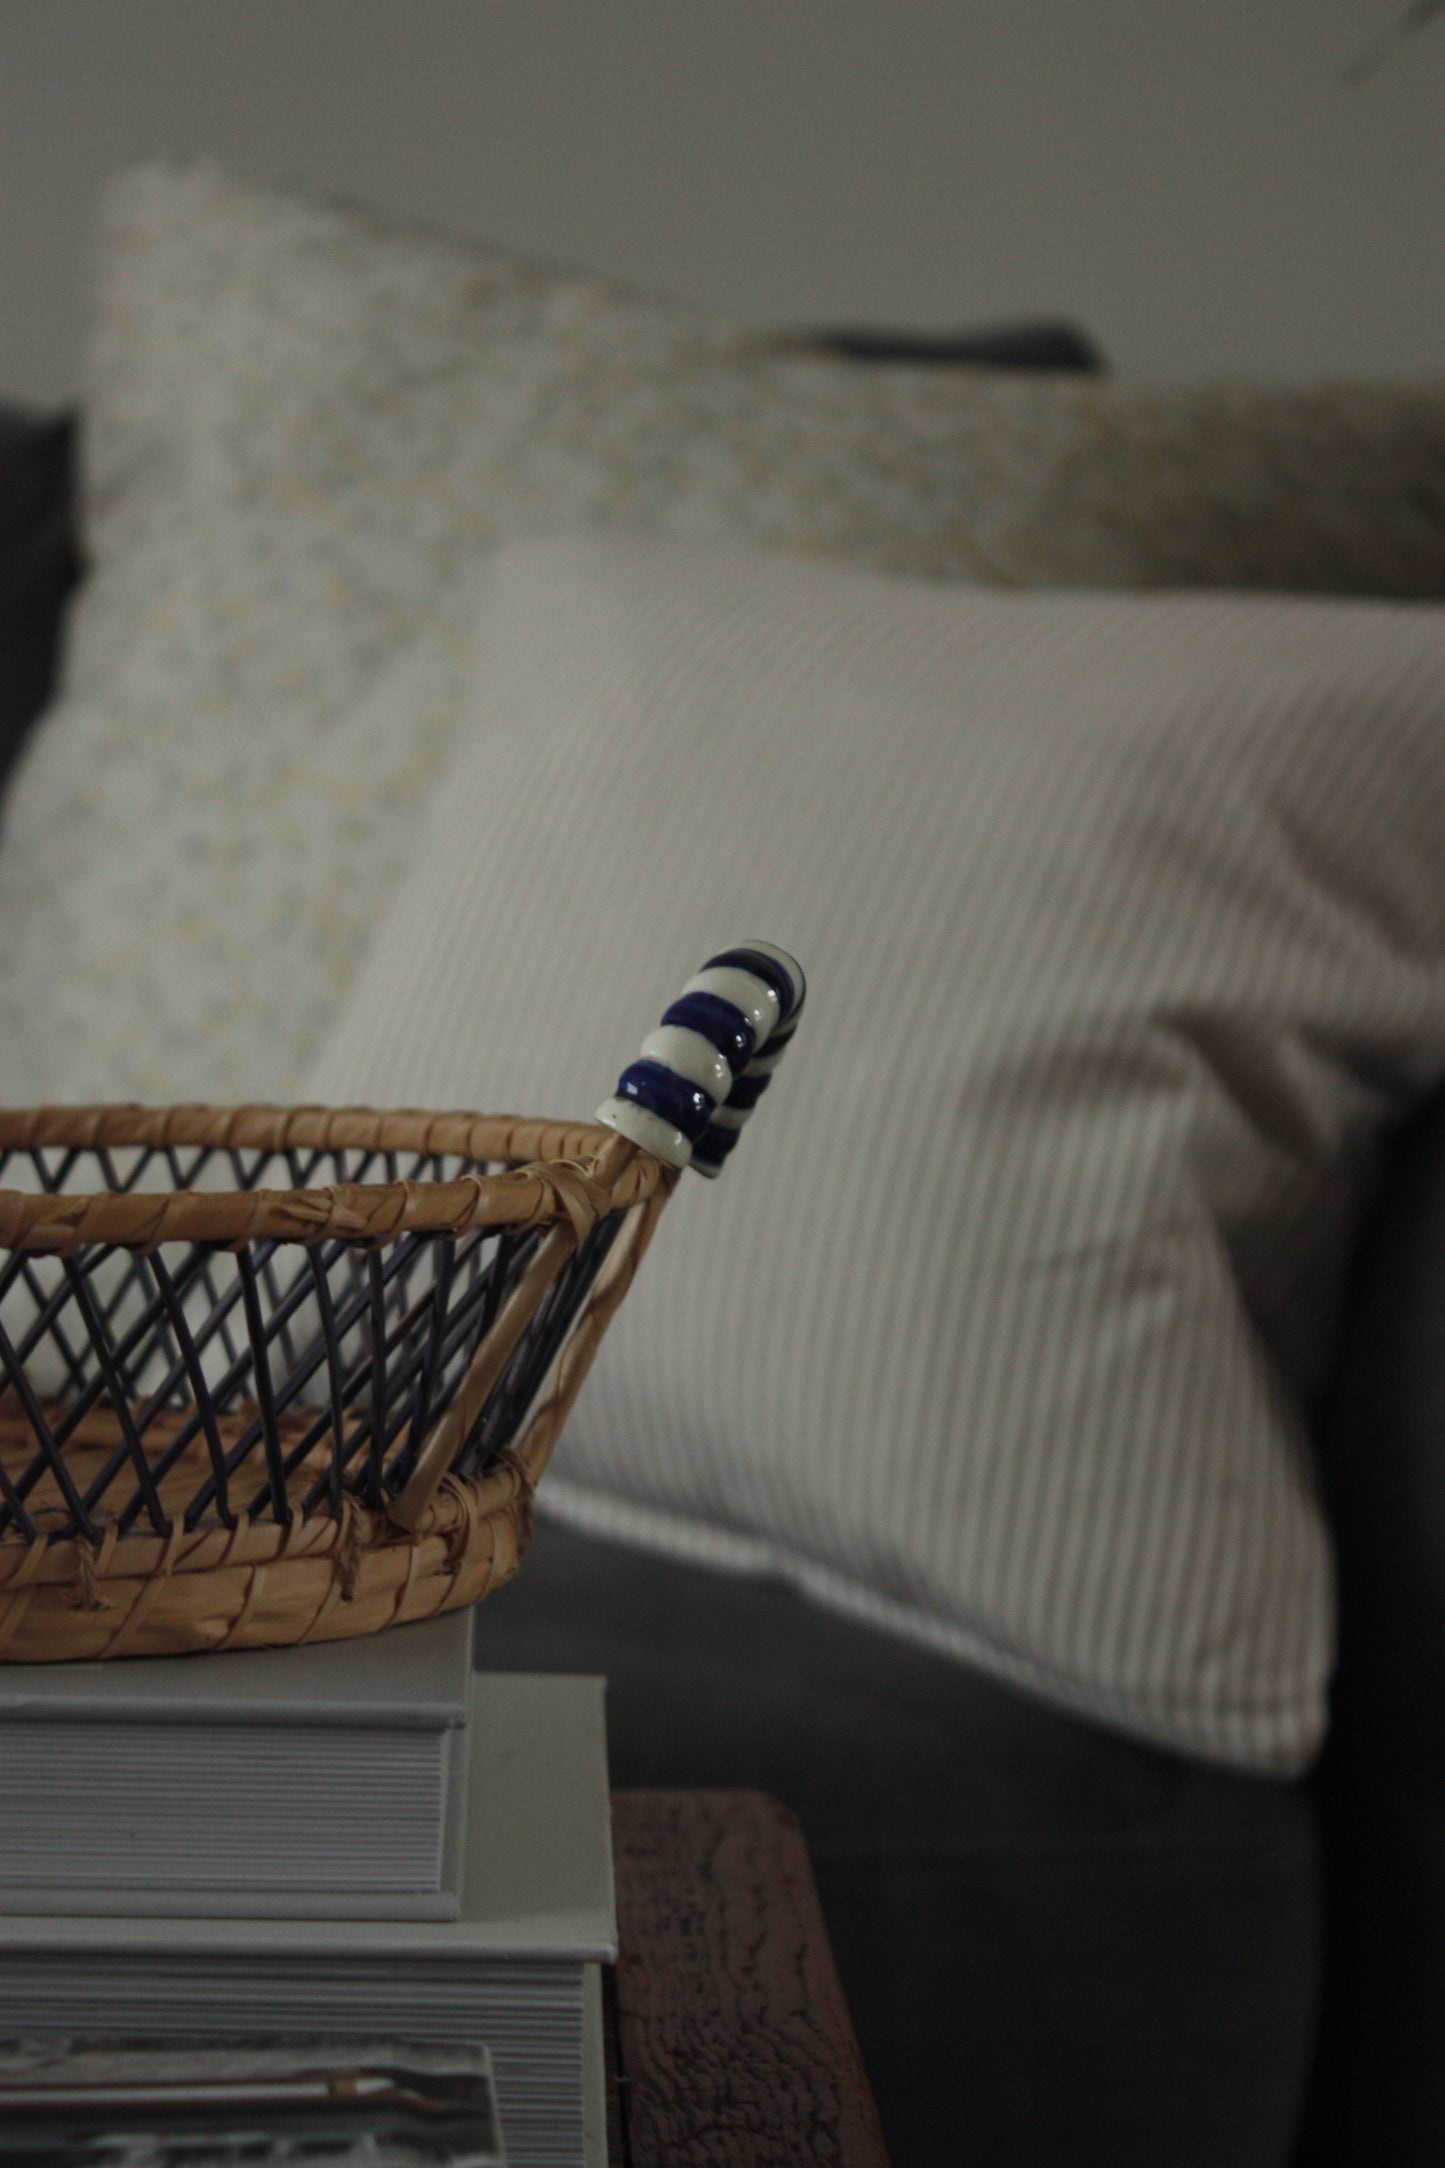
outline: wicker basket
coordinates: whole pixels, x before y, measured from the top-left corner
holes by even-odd
[[[112,1107],[0,1112],[0,1306],[0,1660],[46,1661],[286,1644],[360,1634],[476,1601],[514,1574],[531,1536],[533,1491],[595,1352],[684,1165],[716,1173],[798,1020],[804,981],[790,957],[756,942],[716,956],[688,986],[592,1124],[420,1112]]]

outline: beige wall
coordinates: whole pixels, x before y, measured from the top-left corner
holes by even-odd
[[[86,235],[103,176],[142,155],[213,153],[241,173],[352,196],[693,296],[756,322],[852,319],[939,326],[1033,312],[1073,314],[1132,375],[1440,373],[1445,357],[1445,23],[1424,32],[1359,89],[1341,83],[1343,69],[1400,10],[1404,0],[0,0],[0,394],[58,399],[77,384],[86,291]]]

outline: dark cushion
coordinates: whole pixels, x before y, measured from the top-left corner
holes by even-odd
[[[37,418],[14,409],[0,408],[0,786],[4,781],[30,728],[52,695],[58,669],[66,601],[81,574],[74,487],[75,419],[68,415]]]
[[[985,327],[953,333],[912,333],[868,328],[823,330],[806,336],[802,343],[858,361],[940,367],[962,367],[1039,373],[1100,374],[1105,368],[1104,358],[1089,336],[1064,321],[1041,321]]]
[[[1445,1099],[1429,1107],[1399,1144],[1348,1290],[1336,1380],[1322,1426],[1327,1488],[1339,1562],[1341,1649],[1330,1736],[1318,1781],[1328,1866],[1326,1988],[1319,2071],[1311,2105],[1308,2165],[1367,2160],[1376,2168],[1445,2161]]]
[[[621,1786],[757,1786],[797,1811],[807,1835],[835,1951],[897,2168],[967,2159],[976,2168],[1105,2163],[1111,2168],[1278,2168],[1286,2160],[1311,2041],[1315,1995],[1316,1858],[1311,1806],[1299,1788],[1200,1767],[1082,1725],[954,1663],[809,1605],[782,1584],[717,1574],[543,1525],[518,1578],[478,1610],[475,1648],[482,1667],[605,1672],[613,1781]]]

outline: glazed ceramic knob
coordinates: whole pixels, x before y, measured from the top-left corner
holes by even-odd
[[[598,1108],[596,1118],[665,1163],[717,1176],[792,1037],[803,1007],[806,988],[802,969],[789,954],[769,944],[750,941],[712,957],[665,1013],[660,1026],[643,1041],[639,1058],[622,1073],[615,1095]]]

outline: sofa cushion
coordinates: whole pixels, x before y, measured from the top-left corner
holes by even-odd
[[[1321,2168],[1367,2159],[1383,2165],[1445,2158],[1445,2073],[1439,2047],[1445,2032],[1445,1756],[1439,1714],[1445,1691],[1445,1189],[1445,1097],[1437,1096],[1394,1146],[1387,1177],[1353,1261],[1333,1378],[1321,1425],[1327,1493],[1339,1556],[1342,1658],[1332,1694],[1332,1732],[1318,1781],[1329,1863],[1324,2024],[1303,2164]]]
[[[1067,321],[1031,320],[943,333],[903,332],[875,327],[837,327],[781,336],[773,342],[775,350],[832,352],[866,364],[905,363],[937,368],[1000,369],[1058,374],[1102,374],[1107,364],[1093,340]]]
[[[58,671],[65,605],[81,574],[73,473],[75,416],[66,414],[39,416],[11,407],[0,408],[0,785],[4,784],[30,728],[49,700]]]
[[[722,1183],[684,1182],[585,1392],[543,1496],[582,1524],[697,1558],[780,1572],[822,1599],[1155,1742],[1254,1768],[1299,1769],[1319,1744],[1331,1647],[1330,1559],[1304,1418],[1322,1382],[1345,1259],[1386,1128],[1445,1072],[1445,612],[1433,608],[1231,598],[1016,597],[615,536],[502,551],[483,592],[469,740],[306,1094],[321,1100],[586,1113],[703,957],[750,933],[791,947],[810,974],[810,1015]]]
[[[1215,584],[1445,594],[1445,394],[1433,389],[1160,388],[785,355],[702,312],[469,244],[233,183],[213,169],[142,169],[117,181],[104,208],[98,325],[86,380],[86,536],[94,568],[71,629],[70,690],[18,780],[10,847],[0,860],[0,1093],[9,1098],[286,1096],[363,949],[455,731],[468,655],[458,584],[474,552],[504,537],[603,521],[763,543],[905,571],[1019,584]],[[405,728],[370,729],[367,695],[394,670]]]
[[[617,1786],[752,1786],[779,1796],[802,1820],[836,1958],[896,2168],[930,2168],[955,2156],[964,2108],[970,2168],[1098,2161],[1112,2168],[1275,2168],[1287,2155],[1305,2070],[1318,1980],[1317,1858],[1309,1801],[1299,1788],[1201,1766],[1095,1730],[956,1663],[810,1605],[780,1581],[722,1573],[544,1525],[518,1578],[478,1609],[474,1653],[484,1669],[606,1672],[610,1775]]]

